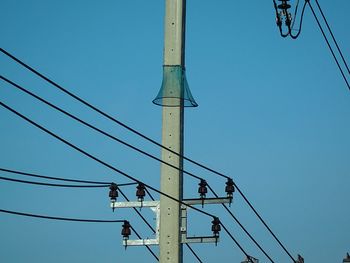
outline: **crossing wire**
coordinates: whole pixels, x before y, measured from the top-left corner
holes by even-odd
[[[26,93],[42,102],[51,107],[59,111],[67,116],[92,129],[108,137],[113,140],[118,142],[143,154],[168,166],[169,166],[195,178],[202,180],[202,178],[192,173],[186,171],[180,168],[162,160],[136,147],[124,141],[123,141],[116,137],[86,122],[81,119],[49,102],[10,80],[0,75],[0,78],[10,84],[14,87]],[[273,263],[275,262],[271,258],[266,252],[257,242],[239,221],[229,210],[225,204],[222,204],[224,208],[239,225],[248,236],[258,247],[269,260]],[[210,186],[210,189],[217,198],[218,196],[214,191]]]
[[[223,202],[222,204],[223,208],[225,209],[236,222],[241,228],[248,236],[254,243],[272,263],[276,263],[273,260],[267,253],[254,238],[247,230],[238,219],[229,209]],[[216,198],[220,198],[219,197],[217,194],[209,184],[207,184],[207,185],[209,189]]]
[[[121,126],[133,133],[146,140],[156,145],[161,148],[181,157],[185,160],[202,168],[216,175],[227,179],[231,179],[230,177],[207,166],[191,159],[176,152],[166,147],[154,140],[120,121],[83,99],[64,88],[52,80],[42,74],[30,66],[8,52],[2,48],[0,48],[0,52],[1,52],[27,69],[60,90],[99,114]],[[274,233],[254,207],[241,190],[235,182],[234,183],[235,187],[244,200],[268,231],[293,261],[295,261],[289,252],[279,239]]]
[[[72,148],[91,159],[112,170],[127,178],[132,180],[138,183],[142,183],[146,187],[178,203],[186,206],[191,208],[196,211],[213,218],[214,219],[219,218],[214,215],[199,209],[195,207],[173,197],[133,177],[124,172],[117,168],[103,161],[82,149],[73,144],[54,133],[25,116],[17,111],[13,109],[4,103],[0,101],[0,106],[1,106],[36,127],[60,141]],[[232,235],[227,228],[223,226],[226,232],[237,245],[242,252],[248,257],[248,255],[242,247],[238,242]]]
[[[350,74],[350,70],[348,65],[339,46],[337,41],[332,31],[321,7],[318,0],[315,0],[315,1],[322,16],[330,33],[334,42],[341,57],[346,67],[349,74]]]
[[[350,85],[342,69],[334,52],[326,35],[315,12],[309,0],[308,2],[309,6],[317,23],[320,30],[324,38],[331,53],[334,59],[347,86],[350,91]]]

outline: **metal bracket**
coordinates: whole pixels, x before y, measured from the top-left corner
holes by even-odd
[[[156,217],[155,239],[150,239],[128,240],[123,240],[123,245],[126,246],[133,246],[154,245],[159,245],[159,237],[160,215],[160,201],[145,201],[141,202],[137,201],[132,201],[128,202],[117,202],[111,203],[111,208],[142,208],[144,207],[149,208],[155,213]]]
[[[181,229],[180,227],[181,233],[181,243],[215,243],[219,242],[219,237],[213,236],[191,237],[187,237],[187,211],[189,208],[187,205],[200,205],[217,204],[230,203],[232,202],[232,198],[224,197],[220,198],[215,198],[193,199],[184,199],[183,201],[186,205],[181,205]]]
[[[233,198],[225,197],[220,198],[188,199],[184,199],[181,208],[181,221],[180,223],[181,243],[216,243],[219,241],[219,237],[213,236],[191,237],[187,237],[187,210],[190,208],[186,205],[205,205],[216,204],[231,203]],[[123,240],[123,246],[132,246],[155,245],[159,245],[160,214],[160,201],[145,201],[141,202],[137,201],[131,201],[127,202],[111,202],[111,208],[142,208],[144,207],[149,208],[155,213],[156,223],[156,233],[154,239]]]

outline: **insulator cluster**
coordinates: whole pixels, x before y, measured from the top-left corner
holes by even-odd
[[[118,195],[118,185],[112,182],[109,188],[110,189],[109,193],[109,197],[112,204],[112,208],[113,212],[115,210],[115,206],[114,205],[116,202]],[[143,202],[146,194],[146,189],[144,184],[140,182],[139,182],[136,188],[136,195],[137,199],[139,202]]]
[[[201,179],[199,183],[198,184],[198,191],[200,198],[201,200],[202,198],[202,207],[204,204],[204,200],[208,191],[208,185],[206,181],[207,180]],[[226,183],[225,190],[226,193],[228,198],[230,199],[230,205],[231,203],[233,198],[233,194],[235,191],[235,189],[233,179],[229,178],[228,178]]]
[[[277,6],[277,8],[280,10],[277,14],[276,22],[279,27],[281,27],[283,18],[284,16],[286,26],[290,27],[291,25],[292,20],[292,16],[290,12],[287,10],[291,8],[291,6],[288,2],[291,0],[278,0],[282,3]]]

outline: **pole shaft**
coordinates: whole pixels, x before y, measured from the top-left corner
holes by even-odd
[[[183,263],[182,248],[180,230],[180,204],[166,197],[160,196],[160,263]],[[164,58],[164,65],[171,66],[180,66],[184,67],[185,13],[186,4],[185,0],[166,0],[165,21]],[[183,155],[184,110],[183,101],[180,106],[172,107],[162,107],[162,145],[174,151]],[[181,201],[183,196],[182,189],[183,183],[182,176],[182,172],[163,164],[161,166],[161,191],[166,193]],[[171,164],[181,169],[183,168],[183,158],[162,149],[162,160]]]

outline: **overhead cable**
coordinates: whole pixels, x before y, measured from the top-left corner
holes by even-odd
[[[122,223],[126,221],[124,220],[107,220],[87,219],[79,219],[75,218],[57,217],[44,215],[32,214],[8,210],[0,209],[0,212],[10,214],[29,217],[46,219],[64,221],[80,222],[93,223]]]
[[[320,5],[318,0],[315,0],[315,1],[322,16],[331,35],[334,42],[341,57],[346,67],[349,74],[350,74],[350,70],[348,65],[339,46],[337,41],[330,27],[328,22]]]
[[[124,220],[106,220],[86,219],[69,218],[63,217],[57,217],[44,215],[32,214],[1,209],[0,210],[1,213],[13,214],[13,215],[29,217],[45,219],[61,221],[79,222],[90,223],[123,223],[126,221]],[[149,249],[150,253],[158,260],[158,258],[154,253],[153,251]],[[136,235],[140,238],[141,238],[137,231],[133,228],[134,231]]]
[[[159,260],[159,258],[157,256],[150,247],[150,246],[147,245],[145,246],[146,248],[152,255],[158,262]],[[131,227],[136,235],[139,239],[143,239],[142,238],[139,234],[135,229],[135,228],[131,226]]]
[[[141,149],[130,144],[106,132],[87,122],[66,111],[59,107],[44,99],[21,86],[17,84],[5,77],[1,75],[0,74],[0,79],[10,84],[14,87],[31,96],[60,112],[86,126],[115,141],[136,151],[153,159],[169,166],[175,169],[177,169],[184,173],[189,175],[190,176],[200,180],[202,178],[192,173],[186,171],[176,166],[166,162],[159,158],[146,152]]]
[[[136,130],[127,125],[108,114],[104,112],[95,106],[84,100],[61,86],[45,76],[20,60],[2,48],[0,48],[0,51],[30,71],[51,84],[60,90],[91,109],[95,111],[110,120],[123,127],[131,132],[152,143],[170,152],[171,153],[181,157],[186,160],[200,167],[216,174],[219,176],[227,179],[230,178],[229,176],[216,172],[202,164],[199,163],[170,149],[164,146],[156,141]]]
[[[0,168],[0,171],[16,174],[28,176],[37,178],[41,178],[53,180],[63,181],[70,182],[85,183],[96,184],[109,185],[112,183],[110,182],[106,182],[90,181],[82,180],[70,179],[55,177],[47,176],[31,173],[20,171],[2,168]],[[134,182],[133,184],[135,184]]]
[[[60,184],[56,184],[39,182],[23,180],[16,179],[12,178],[4,177],[0,176],[0,180],[4,180],[9,181],[22,183],[36,185],[48,186],[57,187],[77,188],[105,188],[111,186],[109,185],[104,185],[100,184],[96,185],[76,185]]]
[[[44,99],[29,91],[21,86],[6,78],[0,75],[0,78],[7,82],[16,88],[32,96],[42,102],[68,116],[88,127],[108,137],[113,140],[118,142],[141,153],[145,155],[166,165],[178,170],[183,173],[191,176],[198,179],[203,180],[203,178],[191,173],[184,170],[176,166],[162,160],[124,141],[123,141],[116,137],[82,120],[70,113],[69,113]],[[271,258],[266,252],[256,241],[238,220],[229,210],[225,204],[223,204],[224,207],[230,214],[248,236],[258,247],[269,259],[273,263],[275,262]],[[218,196],[214,191],[210,186],[210,189],[217,198]]]
[[[2,168],[0,166],[0,171],[10,173],[27,176],[38,178],[42,178],[47,179],[61,181],[74,182],[81,183],[94,184],[98,184],[102,186],[100,187],[110,186],[111,183],[105,182],[88,181],[84,180],[80,180],[63,178],[47,176],[30,173],[26,172],[8,169]],[[118,187],[128,186],[138,184],[135,182],[131,182],[129,183],[125,183],[117,184]]]
[[[197,208],[173,197],[147,184],[135,178],[115,167],[101,160],[89,153],[66,140],[42,126],[15,110],[10,107],[4,103],[0,101],[0,106],[8,110],[46,133],[57,139],[67,145],[86,156],[91,159],[116,172],[123,176],[136,182],[141,183],[145,186],[154,191],[178,203],[191,208],[203,214],[213,218],[215,220],[219,218],[214,215]],[[249,256],[238,242],[227,229],[228,228],[224,227],[225,231],[228,233],[231,238],[245,255]]]
[[[79,97],[56,83],[20,60],[2,48],[0,48],[0,51],[18,63],[26,68],[30,71],[51,84],[63,92],[67,94],[91,109],[95,111],[110,120],[123,127],[131,132],[152,143],[176,155],[181,157],[185,160],[221,177],[228,179],[232,179],[230,177],[207,166],[191,159],[176,152],[164,146],[156,141],[136,130],[127,125],[108,114]],[[272,231],[271,229],[263,219],[235,182],[234,183],[235,187],[239,193],[243,198],[248,205],[274,238],[287,254],[291,257],[290,254],[282,243]]]
[[[0,101],[0,106],[1,106],[21,118],[25,120],[31,124],[36,127],[55,138],[67,145],[86,156],[91,159],[116,172],[125,177],[138,183],[142,183],[143,184],[150,189],[174,201],[186,206],[190,207],[195,210],[203,214],[213,218],[217,218],[214,215],[197,208],[173,197],[147,184],[126,173],[115,167],[101,160],[93,155],[78,147],[72,143],[66,140],[42,126],[15,110],[8,106],[4,103]]]
[[[275,263],[274,262],[273,260],[261,246],[248,231],[242,224],[238,219],[229,209],[223,202],[222,205],[224,208],[236,222],[241,228],[248,236],[259,249],[270,261],[271,263]],[[217,199],[218,198],[220,197],[217,194],[209,184],[207,184],[207,185],[209,189]]]
[[[349,90],[350,90],[350,85],[344,73],[332,48],[324,31],[316,14],[310,2],[310,0],[308,3],[311,10],[315,19],[322,34],[332,55],[345,82]]]

